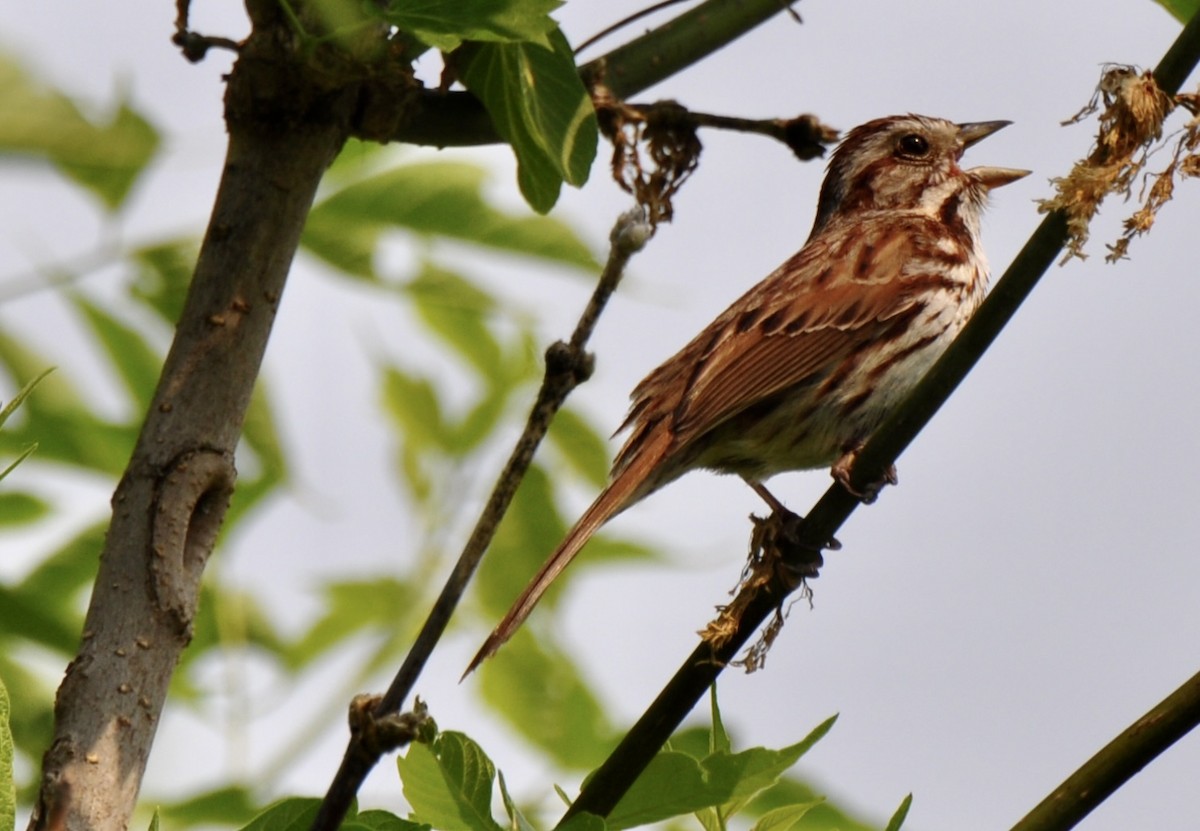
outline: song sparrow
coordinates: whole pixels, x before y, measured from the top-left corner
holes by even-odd
[[[739,475],[777,507],[760,483],[777,472],[833,465],[832,474],[849,488],[849,471],[857,448],[930,367],[980,303],[986,290],[987,268],[980,240],[980,218],[989,190],[1028,176],[1029,171],[994,167],[959,168],[962,151],[1010,123],[1005,121],[959,124],[925,116],[905,115],[874,120],[852,130],[833,154],[821,191],[814,226],[803,248],[735,302],[694,339],[636,386],[625,425],[632,433],[614,462],[610,483],[563,540],[477,653],[468,672],[497,650],[523,622],[547,588],[604,521],[691,469],[706,468]]]

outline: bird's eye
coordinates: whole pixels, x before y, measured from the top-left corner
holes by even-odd
[[[904,155],[912,157],[921,157],[927,154],[929,150],[929,142],[924,136],[914,133],[910,133],[899,139],[898,146],[899,151]]]

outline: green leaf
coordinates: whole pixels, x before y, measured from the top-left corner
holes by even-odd
[[[721,811],[714,807],[707,807],[696,811],[694,815],[704,831],[726,831],[727,827],[724,816]]]
[[[504,377],[514,373],[519,375],[528,373],[528,362],[507,360],[497,362],[495,385],[485,389],[479,401],[458,422],[445,414],[438,386],[431,379],[414,376],[395,366],[384,368],[382,399],[385,411],[392,418],[402,443],[400,450],[400,465],[407,484],[418,501],[425,501],[432,492],[437,465],[453,459],[462,459],[490,436],[492,428],[503,414],[514,385],[504,383]]]
[[[598,144],[598,126],[592,102],[578,75],[571,49],[562,33],[556,30],[551,35],[552,49],[526,43],[470,43],[457,52],[462,82],[484,103],[501,138],[512,146],[518,162],[518,183],[528,203],[541,214],[550,210],[557,200],[563,182],[580,187],[587,179]]]
[[[515,393],[522,391],[524,382],[533,380],[542,367],[537,357],[530,332],[526,331],[512,343],[508,344],[497,365],[497,372],[484,380],[486,389],[467,413],[452,425],[449,437],[450,441],[446,448],[455,457],[462,458],[494,437],[494,432],[500,420],[510,413],[509,403]],[[520,405],[525,406],[525,400],[521,398]]]
[[[50,506],[45,501],[34,495],[26,492],[1,492],[0,497],[0,526],[14,526],[30,524],[45,516],[49,512]]]
[[[160,814],[158,809],[156,808],[152,816],[148,827],[148,831],[159,831],[160,827]]]
[[[672,734],[664,749],[682,752],[697,759],[706,758],[711,752],[712,737],[711,729],[697,725],[683,727]]]
[[[485,323],[485,319],[495,311],[495,299],[458,274],[427,262],[416,277],[405,287],[423,321],[450,346],[479,371],[482,380],[501,379],[505,375],[501,347]]]
[[[756,796],[745,810],[749,815],[761,817],[774,810],[795,805],[808,805],[812,806],[798,824],[798,831],[868,831],[878,831],[878,827],[873,823],[857,819],[831,802],[811,785],[793,777],[784,777],[777,783]]]
[[[308,831],[318,812],[321,801],[314,798],[287,798],[269,807],[244,827],[244,831]],[[429,831],[428,827],[409,822],[385,811],[367,811],[357,815],[356,807],[352,805],[340,827],[341,831]],[[229,789],[232,794],[236,789]]]
[[[77,651],[82,618],[78,602],[79,593],[90,586],[95,578],[107,523],[99,523],[82,531],[73,539],[46,558],[16,586],[0,586],[0,631],[9,636],[24,638],[61,654],[70,655]]]
[[[306,831],[310,827],[318,812],[320,800],[313,798],[288,798],[275,803],[260,814],[244,827],[244,831]]]
[[[157,130],[140,114],[123,102],[105,125],[93,127],[93,142],[87,144],[77,141],[68,146],[60,146],[51,152],[51,159],[64,173],[100,197],[108,208],[114,211],[122,206],[136,180],[156,154],[160,141]]]
[[[44,408],[55,409],[83,408],[85,403],[81,396],[61,372],[46,380],[50,373],[46,368],[49,361],[24,343],[0,331],[0,361],[13,378],[32,378],[0,413],[0,417],[7,418],[18,405],[26,403],[28,392],[36,384],[41,383],[42,389],[36,399],[28,400],[27,411]]]
[[[404,154],[403,145],[388,145],[356,138],[349,138],[322,178],[323,188],[333,184],[344,185],[349,182],[361,179],[365,174],[378,169],[387,160]]]
[[[377,28],[378,12],[371,8],[372,4],[364,3],[359,0],[308,0],[302,6],[294,6],[301,14],[290,13],[291,20],[306,43],[302,48],[309,52],[319,40],[330,39],[352,54],[362,46],[360,35],[366,27]],[[289,10],[293,7],[292,3],[287,2],[280,4]]]
[[[501,385],[502,379],[497,379],[497,383],[485,391],[483,395],[461,420],[452,426],[447,436],[447,443],[444,449],[457,458],[463,458],[493,436],[493,430],[508,410],[507,405],[514,387]]]
[[[496,339],[489,324],[497,305],[493,297],[456,273],[427,262],[417,277],[404,286],[405,293],[413,299],[418,313],[430,329],[434,332],[475,370],[481,394],[460,419],[446,418],[438,435],[440,449],[451,457],[461,459],[491,437],[497,422],[507,413],[510,397],[520,384],[532,377],[537,368],[530,346],[530,336],[523,332],[505,347]]]
[[[534,462],[523,479],[483,561],[476,584],[485,611],[490,617],[502,614],[567,530],[554,500],[555,488],[544,468]],[[562,586],[566,581],[558,580],[548,591],[541,605],[545,608],[552,607],[561,593]]]
[[[326,611],[287,652],[286,661],[291,668],[298,669],[310,664],[322,655],[357,634],[377,628],[390,631],[400,626],[406,616],[403,611],[413,607],[416,596],[410,584],[393,578],[382,577],[372,580],[347,581],[329,584],[324,587]]]
[[[160,373],[163,360],[158,350],[151,348],[144,336],[133,328],[81,296],[77,295],[72,298],[77,309],[82,313],[121,379],[133,402],[134,408],[139,414],[147,411],[150,406]]]
[[[242,440],[238,447],[238,484],[224,521],[225,533],[234,527],[249,510],[288,480],[288,462],[279,435],[269,396],[270,384],[261,377],[253,390],[243,425]]]
[[[901,828],[906,818],[912,802],[912,794],[908,794],[903,800],[887,824],[885,831],[900,831]]]
[[[789,831],[817,806],[821,804],[820,799],[809,802],[793,804],[774,809],[766,813],[752,826],[751,831]]]
[[[365,831],[429,831],[429,826],[409,821],[384,810],[370,810],[361,812],[353,819],[352,824]],[[351,823],[343,823],[341,831],[346,831]]]
[[[447,52],[457,48],[464,40],[510,42],[528,41],[549,48],[548,34],[557,28],[549,13],[563,4],[558,0],[458,0],[452,4],[441,0],[390,0],[383,9],[382,17],[405,32],[412,34],[428,45]]]
[[[60,371],[42,381],[37,395],[26,399],[23,406],[27,419],[21,428],[0,430],[0,449],[24,448],[37,441],[39,456],[47,460],[62,461],[76,468],[90,469],[117,475],[123,470],[136,437],[137,425],[132,419],[126,424],[112,424],[93,415],[85,399]],[[25,344],[0,331],[0,364],[15,378],[31,377],[43,373],[48,361]]]
[[[6,508],[0,504],[0,524],[18,523],[32,521],[40,517],[45,511],[36,511],[31,515],[32,505],[29,501],[37,498],[26,494],[24,503],[16,494],[8,496],[13,502]],[[5,423],[30,394],[38,383],[53,371],[53,367],[45,370],[25,384],[7,404],[0,408],[0,428]],[[20,450],[12,461],[0,471],[0,482],[4,479],[22,462],[37,450],[38,442],[32,442]]]
[[[183,238],[150,246],[133,251],[130,256],[137,269],[136,277],[129,290],[131,295],[152,309],[168,323],[174,325],[179,319],[198,255],[197,241],[191,238]]]
[[[581,475],[592,485],[602,488],[607,482],[610,463],[610,453],[608,444],[601,433],[592,426],[582,414],[572,407],[564,407],[556,415],[547,437],[562,454],[573,470]]]
[[[779,750],[754,748],[738,753],[715,752],[700,762],[684,753],[665,751],[658,754],[618,804],[608,818],[608,826],[612,829],[628,828],[711,807],[725,806],[732,802],[743,802],[771,785],[828,731],[836,720],[836,715],[820,725],[801,741]]]
[[[732,746],[730,738],[725,728],[719,707],[716,683],[710,687],[710,714],[712,725],[710,735],[710,745],[709,750],[710,754],[719,753],[727,754],[732,752]]]
[[[513,216],[495,209],[483,198],[484,171],[478,166],[448,162],[402,165],[340,189],[319,203],[309,215],[301,242],[307,250],[347,273],[372,280],[376,279],[373,263],[380,233],[393,227],[421,234],[447,237],[501,251],[533,257],[560,264],[591,270],[599,267],[589,249],[567,225],[548,217]]]
[[[397,760],[404,795],[413,810],[412,816],[415,821],[428,824],[441,831],[504,831],[491,815],[492,784],[496,773],[494,766],[478,745],[461,733],[446,732],[438,735],[431,745],[417,743],[410,746],[407,754]]]
[[[396,366],[384,368],[383,397],[386,412],[394,419],[406,445],[419,448],[444,447],[446,443],[446,433],[439,396],[435,387],[428,379],[411,376]]]
[[[154,156],[160,142],[157,130],[123,101],[104,124],[85,118],[78,106],[62,93],[47,89],[32,81],[16,64],[0,59],[0,110],[6,114],[0,121],[0,153],[45,158],[78,183],[96,194],[110,211],[120,207],[138,177]]]
[[[44,370],[22,386],[22,387],[7,404],[0,408],[0,426],[2,426],[30,394],[37,385],[53,371],[53,367]]]
[[[289,645],[277,631],[272,620],[255,597],[248,592],[234,589],[222,584],[211,571],[202,587],[198,609],[193,625],[193,639],[181,657],[179,666],[171,680],[171,700],[203,704],[212,687],[202,680],[196,684],[194,677],[197,673],[208,679],[214,648],[239,649],[254,647],[256,651],[277,657],[286,666]],[[235,824],[258,807],[258,803],[249,803],[253,808],[242,811],[235,817],[216,824]],[[190,824],[206,824],[198,820]]]
[[[607,826],[604,819],[594,814],[583,812],[573,815],[557,827],[556,831],[606,831]]]
[[[509,826],[512,831],[536,831],[533,825],[515,803],[507,787],[503,774],[498,772],[497,777],[503,805],[509,818]]]
[[[46,647],[63,655],[71,654],[79,647],[80,615],[74,610],[74,598],[54,596],[38,596],[6,586],[0,585],[0,630],[9,636],[19,637]]]
[[[4,479],[21,463],[35,452],[38,446],[36,443],[28,446],[18,453],[15,459],[8,464],[3,470],[0,470],[0,482]]]
[[[755,748],[737,753],[716,752],[702,762],[712,782],[720,787],[732,786],[731,797],[738,798],[753,795],[774,784],[783,773],[828,733],[838,718],[834,715],[816,727],[803,740],[778,750]]]
[[[20,753],[31,759],[37,758],[44,753],[52,739],[54,724],[52,706],[55,691],[42,672],[30,672],[27,645],[18,638],[0,638],[0,678],[4,679],[10,701],[10,725],[14,741]]]
[[[98,568],[99,555],[103,545],[108,525],[107,519],[82,530],[72,539],[45,558],[31,571],[19,585],[19,590],[31,597],[62,598],[73,605],[73,600],[77,593],[94,582]],[[76,637],[79,628],[75,625]]]
[[[521,631],[496,659],[485,663],[480,671],[483,696],[489,705],[503,716],[511,727],[550,756],[559,766],[569,769],[587,769],[600,763],[617,737],[603,707],[568,656],[550,646],[546,640]]]
[[[320,204],[310,212],[301,240],[301,247],[345,274],[373,282],[379,278],[373,266],[383,224],[373,219],[359,223],[339,213],[340,209],[351,207],[344,203],[323,210]]]
[[[1200,0],[1155,0],[1181,22],[1187,24],[1200,8]]]
[[[10,726],[11,707],[8,694],[2,679],[0,679],[0,831],[12,831],[15,826],[16,798],[13,764],[15,747]]]
[[[418,505],[426,505],[434,495],[434,478],[427,454],[420,453],[413,445],[406,443],[400,448],[398,463],[404,481],[407,485],[414,502]]]
[[[531,576],[566,533],[567,527],[557,506],[555,487],[545,469],[535,462],[524,478],[483,562],[476,582],[480,599],[487,614],[495,617],[503,613]],[[591,538],[579,563],[590,566],[613,561],[654,561],[658,556],[650,548],[603,534]],[[575,570],[568,570],[567,574],[553,583],[540,604],[542,608],[553,609]]]
[[[659,752],[607,818],[608,829],[630,828],[691,813],[723,803],[729,795],[725,792],[715,793],[707,785],[702,764],[686,754],[674,751]]]

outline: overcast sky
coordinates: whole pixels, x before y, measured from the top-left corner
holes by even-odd
[[[881,823],[907,792],[916,796],[907,827],[928,831],[1009,827],[1093,752],[1197,670],[1200,616],[1198,384],[1200,283],[1195,258],[1200,182],[1186,183],[1127,262],[1106,266],[1102,254],[1132,206],[1110,203],[1093,231],[1092,258],[1052,270],[976,371],[899,462],[901,484],[850,519],[816,586],[815,609],[796,606],[762,673],[722,679],[724,709],[742,744],[792,742],[835,711],[842,719],[800,769]],[[1105,61],[1155,65],[1181,26],[1149,0],[810,2],[798,4],[802,26],[784,15],[640,100],[669,97],[708,112],[765,118],[811,112],[843,130],[881,115],[910,111],[960,120],[1010,119],[1015,124],[969,151],[967,163],[1030,168],[1035,174],[997,193],[985,219],[985,242],[997,276],[1039,221],[1033,205],[1089,146],[1094,126],[1059,127],[1088,99]],[[234,578],[257,585],[270,581],[281,614],[312,615],[314,575],[396,569],[395,491],[387,465],[393,440],[379,421],[369,357],[401,348],[404,321],[302,260],[288,290],[267,360],[303,487],[242,530],[224,564]],[[823,168],[759,137],[705,134],[703,164],[676,202],[676,218],[639,258],[594,338],[599,370],[578,398],[606,432],[620,423],[631,387],[735,298],[798,248],[808,233]],[[170,45],[173,3],[94,3],[0,4],[0,47],[52,82],[101,105],[123,90],[167,135],[163,159],[142,186],[122,234],[135,239],[202,227],[212,201],[224,145],[220,77],[228,57],[189,66]],[[740,569],[754,496],[735,481],[696,473],[619,518],[614,531],[661,541],[672,562],[664,566],[594,571],[571,592],[568,632],[618,719],[635,719],[683,658]],[[101,232],[87,203],[42,172],[0,166],[0,280],[40,263],[92,250]],[[1193,735],[1154,763],[1082,825],[1090,831],[1196,828],[1200,741]],[[439,724],[477,736],[527,794],[544,787],[522,753],[454,680],[475,645],[475,634],[438,653],[420,692],[435,703]],[[587,294],[585,281],[501,268],[487,278],[540,317],[545,341],[564,335]],[[92,364],[70,349],[69,320],[45,293],[0,307],[0,321],[43,344],[72,376]],[[628,198],[606,179],[602,160],[585,190],[564,195],[560,213],[581,228],[597,250]],[[194,718],[168,717],[151,764],[146,794],[175,792],[182,763],[204,774],[185,744],[205,735]],[[576,1],[558,15],[575,43],[642,3]],[[345,742],[338,726],[287,784],[296,792],[321,793]],[[498,149],[441,153],[490,165],[498,198],[519,209],[510,154]],[[193,12],[198,30],[237,37],[246,30],[238,3],[198,2]],[[825,471],[780,477],[774,492],[802,513],[829,484]],[[104,515],[106,490],[75,486],[69,500],[76,521]],[[253,772],[282,723],[266,720],[245,739],[246,768]],[[390,765],[383,765],[363,803],[398,808]],[[103,292],[103,276],[83,289]]]

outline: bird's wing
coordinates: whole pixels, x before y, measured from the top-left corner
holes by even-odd
[[[911,234],[891,232],[826,235],[813,241],[732,305],[686,347],[652,373],[634,390],[630,414],[625,424],[633,433],[617,459],[615,471],[629,463],[649,436],[668,426],[673,435],[675,451],[735,414],[787,388],[818,380],[851,356],[863,345],[902,323],[917,307],[914,281],[901,279],[912,254]]]

